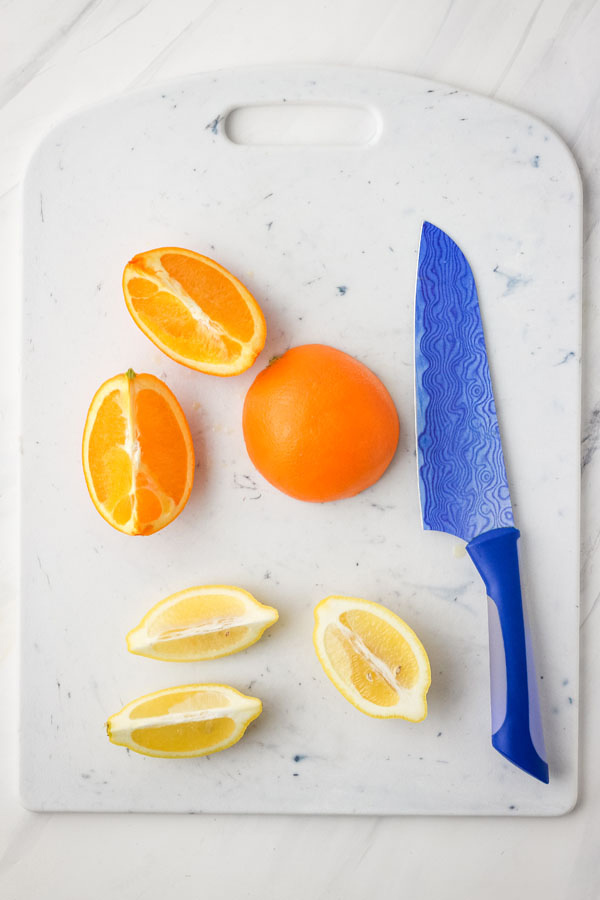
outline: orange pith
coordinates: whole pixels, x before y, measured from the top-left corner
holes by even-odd
[[[131,370],[107,380],[97,391],[90,406],[84,430],[82,454],[85,479],[92,501],[102,516],[115,528],[127,534],[146,535],[159,530],[171,522],[182,511],[191,491],[194,469],[194,453],[189,427],[180,406],[170,389],[158,378],[149,374],[135,375]]]
[[[129,311],[137,325],[155,345],[173,359],[195,370],[223,376],[238,374],[250,367],[264,346],[266,335],[265,320],[258,304],[243,284],[222,266],[210,258],[182,248],[165,247],[137,254],[125,267],[123,278],[124,297]]]
[[[291,348],[257,376],[246,396],[243,413],[243,429],[247,450],[254,465],[271,484],[293,497],[307,501],[320,502],[350,497],[369,487],[382,475],[394,456],[399,436],[398,418],[392,398],[383,384],[366,366],[346,353],[325,345],[314,344]]]

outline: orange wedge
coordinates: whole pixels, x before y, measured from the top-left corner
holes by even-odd
[[[194,470],[194,453],[189,427],[176,397],[161,380],[150,374],[136,375],[131,369],[106,381],[96,392],[89,409],[84,429],[82,455],[85,480],[93,503],[105,520],[120,532],[133,535],[148,535],[166,526],[179,514],[187,502],[192,486]]]
[[[261,309],[246,287],[221,265],[207,257],[186,249],[165,247],[137,254],[125,267],[123,279],[124,296],[129,311],[137,325],[156,346],[174,360],[198,371],[223,376],[239,374],[251,366],[264,346],[266,335],[266,325]]]

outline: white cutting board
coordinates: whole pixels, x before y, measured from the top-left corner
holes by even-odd
[[[490,100],[419,79],[381,71],[310,67],[253,69],[210,73],[126,96],[65,121],[46,138],[30,165],[25,191],[22,470],[22,659],[21,792],[31,809],[315,813],[560,814],[576,800],[579,565],[579,386],[581,281],[581,188],[575,164],[563,142],[541,122]],[[521,563],[534,637],[551,781],[546,787],[510,765],[491,748],[486,605],[483,584],[456,538],[421,530],[415,463],[412,337],[415,271],[421,223],[425,217],[444,229],[462,246],[477,280],[515,513],[521,532]],[[403,429],[397,456],[379,484],[353,499],[322,505],[297,503],[265,483],[245,455],[240,412],[247,387],[273,354],[313,340],[331,344],[359,357],[385,381],[397,405]],[[81,432],[90,399],[101,381],[130,367],[163,377],[179,397],[191,425],[199,463],[190,502],[175,523],[152,537],[131,538],[114,531],[98,516],[87,495],[80,464]],[[267,346],[251,372],[223,380],[189,371],[166,358],[137,329],[125,309],[120,284],[123,265],[135,252],[163,245],[182,245],[213,256],[240,277],[257,297],[268,321]],[[361,596],[387,605],[414,626],[430,655],[432,671],[428,718],[421,724],[369,719],[350,706],[326,679],[312,649],[313,607],[329,593]],[[265,711],[237,746],[209,758],[175,761],[146,758],[110,745],[103,730],[106,717],[137,696],[174,684],[221,681],[262,698]],[[126,652],[125,634],[157,600],[189,585],[221,582],[241,585],[280,611],[280,623],[247,652],[212,662],[179,665],[142,659]],[[370,144],[349,146],[240,146],[229,141],[222,122],[234,106],[285,102],[351,104],[371,110],[379,128]]]

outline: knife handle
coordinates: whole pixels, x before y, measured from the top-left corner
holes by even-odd
[[[466,548],[487,588],[490,660],[492,722],[492,745],[511,762],[542,782],[548,783],[549,777],[545,751],[533,654],[527,621],[524,612],[520,581],[517,542],[520,532],[512,526],[485,532],[472,540]]]

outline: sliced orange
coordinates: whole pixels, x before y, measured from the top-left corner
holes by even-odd
[[[127,645],[130,652],[143,656],[174,662],[184,662],[213,659],[232,654],[245,649],[259,640],[266,629],[278,620],[278,611],[257,601],[250,593],[239,587],[224,585],[203,585],[182,590],[155,604],[136,627],[127,634]]]
[[[265,345],[266,327],[263,314],[255,299],[241,282],[222,266],[210,258],[186,249],[166,247],[137,254],[125,267],[123,278],[123,291],[128,309],[137,325],[156,346],[174,360],[198,371],[223,376],[239,374],[250,367]]]
[[[190,684],[161,690],[141,697],[124,706],[122,710],[108,719],[106,725],[109,741],[144,755],[167,758],[197,757],[223,750],[240,740],[249,724],[261,714],[262,704],[258,698],[246,695],[227,685],[217,684]]]
[[[402,718],[417,723],[427,716],[426,695],[432,678],[427,654],[417,635],[401,618],[385,607],[374,602],[352,597],[330,596],[321,601],[315,609],[315,625],[313,640],[317,655],[328,677],[345,698],[363,713],[378,718]]]
[[[91,498],[99,513],[117,530],[130,535],[148,535],[166,526],[180,513],[189,498],[194,475],[194,451],[189,427],[184,414],[175,396],[161,380],[150,374],[136,375],[131,369],[106,381],[96,392],[89,409],[84,429],[82,455],[85,478]]]

